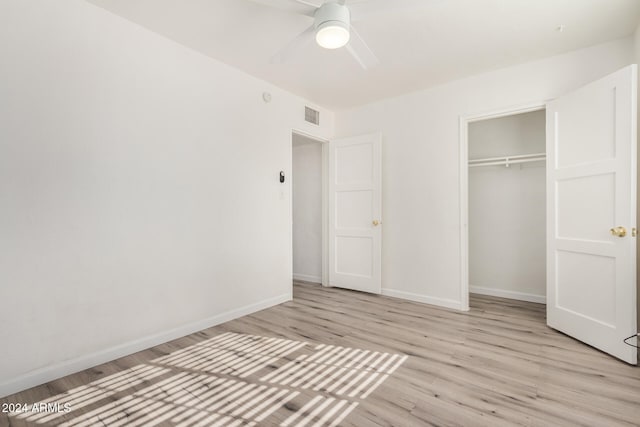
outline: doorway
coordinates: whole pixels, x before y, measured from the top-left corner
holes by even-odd
[[[381,294],[381,241],[382,235],[381,164],[381,151],[382,137],[380,132],[336,139],[331,142],[294,130],[292,134],[292,174],[291,187],[292,247],[292,279],[365,292]]]
[[[546,176],[545,109],[471,122],[468,126],[469,160],[469,289],[471,293],[539,303],[546,303]]]
[[[325,255],[327,227],[326,200],[326,145],[328,141],[297,131],[292,131],[292,201],[292,264],[293,280],[327,285],[325,264],[327,260]]]
[[[546,195],[545,164],[546,154],[545,103],[541,103],[518,108],[460,118],[461,228],[461,246],[462,308],[469,310],[469,292],[538,303],[546,303],[546,212],[545,207]]]

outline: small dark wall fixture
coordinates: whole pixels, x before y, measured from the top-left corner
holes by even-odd
[[[285,181],[285,175],[283,171],[280,171],[279,175],[279,179],[280,183],[284,183]]]

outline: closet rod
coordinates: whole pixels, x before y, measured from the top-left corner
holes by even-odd
[[[517,159],[513,160],[513,158],[507,158],[502,160],[475,164],[470,163],[468,166],[471,167],[492,166],[499,165],[503,165],[507,166],[514,164],[519,164],[532,162],[543,161],[547,159],[543,157],[544,158],[539,158]]]
[[[505,156],[488,158],[478,159],[470,159],[468,164],[480,163],[492,161],[505,161],[508,159],[523,159],[535,157],[539,157],[546,158],[546,153],[535,153],[533,154],[516,155],[510,156]]]

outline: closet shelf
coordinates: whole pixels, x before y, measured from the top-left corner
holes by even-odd
[[[513,164],[520,164],[525,163],[542,161],[546,160],[546,153],[537,153],[531,154],[509,156],[497,157],[478,159],[469,160],[468,165],[470,167],[491,166],[504,165],[506,168]]]

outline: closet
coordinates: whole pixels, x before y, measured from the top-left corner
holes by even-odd
[[[469,231],[469,292],[542,303],[546,302],[546,236],[545,221],[546,217],[545,140],[545,110],[530,112],[469,123],[468,131]]]

